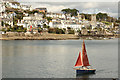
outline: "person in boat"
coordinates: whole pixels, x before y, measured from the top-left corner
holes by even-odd
[[[86,69],[90,69],[86,66],[85,67]]]
[[[86,66],[82,66],[82,69],[90,69]]]
[[[82,67],[83,69],[83,66]]]

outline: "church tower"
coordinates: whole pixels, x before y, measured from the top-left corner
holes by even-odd
[[[91,20],[92,22],[96,22],[96,14],[92,14],[91,16]]]
[[[80,14],[79,13],[78,11],[77,16],[78,14],[78,19],[81,20],[82,19]]]
[[[97,23],[96,22],[96,14],[91,14],[91,19],[90,24],[92,25],[92,29],[95,28]]]

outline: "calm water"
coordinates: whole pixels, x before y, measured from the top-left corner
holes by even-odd
[[[92,75],[76,76],[75,70],[73,68],[75,63],[78,56],[79,51],[81,50],[82,40],[23,40],[13,41],[15,40],[7,41],[3,41],[2,44],[2,54],[3,52],[2,59],[2,65],[3,69],[2,73],[3,78],[74,78],[78,77],[89,78],[117,78],[118,76],[118,40],[117,39],[113,40],[85,40],[87,52],[89,59],[90,63],[94,69],[95,68],[97,69],[96,74]]]

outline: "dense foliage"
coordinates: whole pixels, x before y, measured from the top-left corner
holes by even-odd
[[[63,29],[55,28],[49,28],[48,31],[48,33],[52,33],[61,34],[65,34],[65,31]]]
[[[71,16],[77,16],[77,13],[80,12],[76,9],[72,9],[68,8],[69,9],[62,9],[61,11],[65,14],[71,14]]]
[[[2,31],[9,32],[26,32],[27,30],[27,28],[22,28],[24,27],[20,26],[15,25],[15,27],[10,27],[9,29],[9,27],[5,29],[3,27]]]

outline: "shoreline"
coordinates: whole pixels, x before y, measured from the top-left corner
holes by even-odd
[[[31,38],[27,37],[29,38],[0,38],[0,40],[78,40],[80,38]]]
[[[117,36],[112,35],[114,36],[109,35],[111,36],[98,36],[88,35],[90,36],[86,35],[79,36],[72,34],[41,34],[43,35],[40,34],[36,35],[32,34],[28,35],[19,35],[21,34],[17,35],[9,35],[3,34],[5,35],[1,35],[0,40],[77,40],[81,39],[90,40],[105,40],[117,38],[119,37]]]
[[[72,40],[77,39],[75,40],[79,39],[79,37],[75,35],[71,34],[46,34],[40,35],[41,34],[37,35],[32,35],[18,36],[12,36],[8,35],[10,36],[6,35],[2,35],[2,38],[1,36],[0,40],[68,40],[68,39]]]

